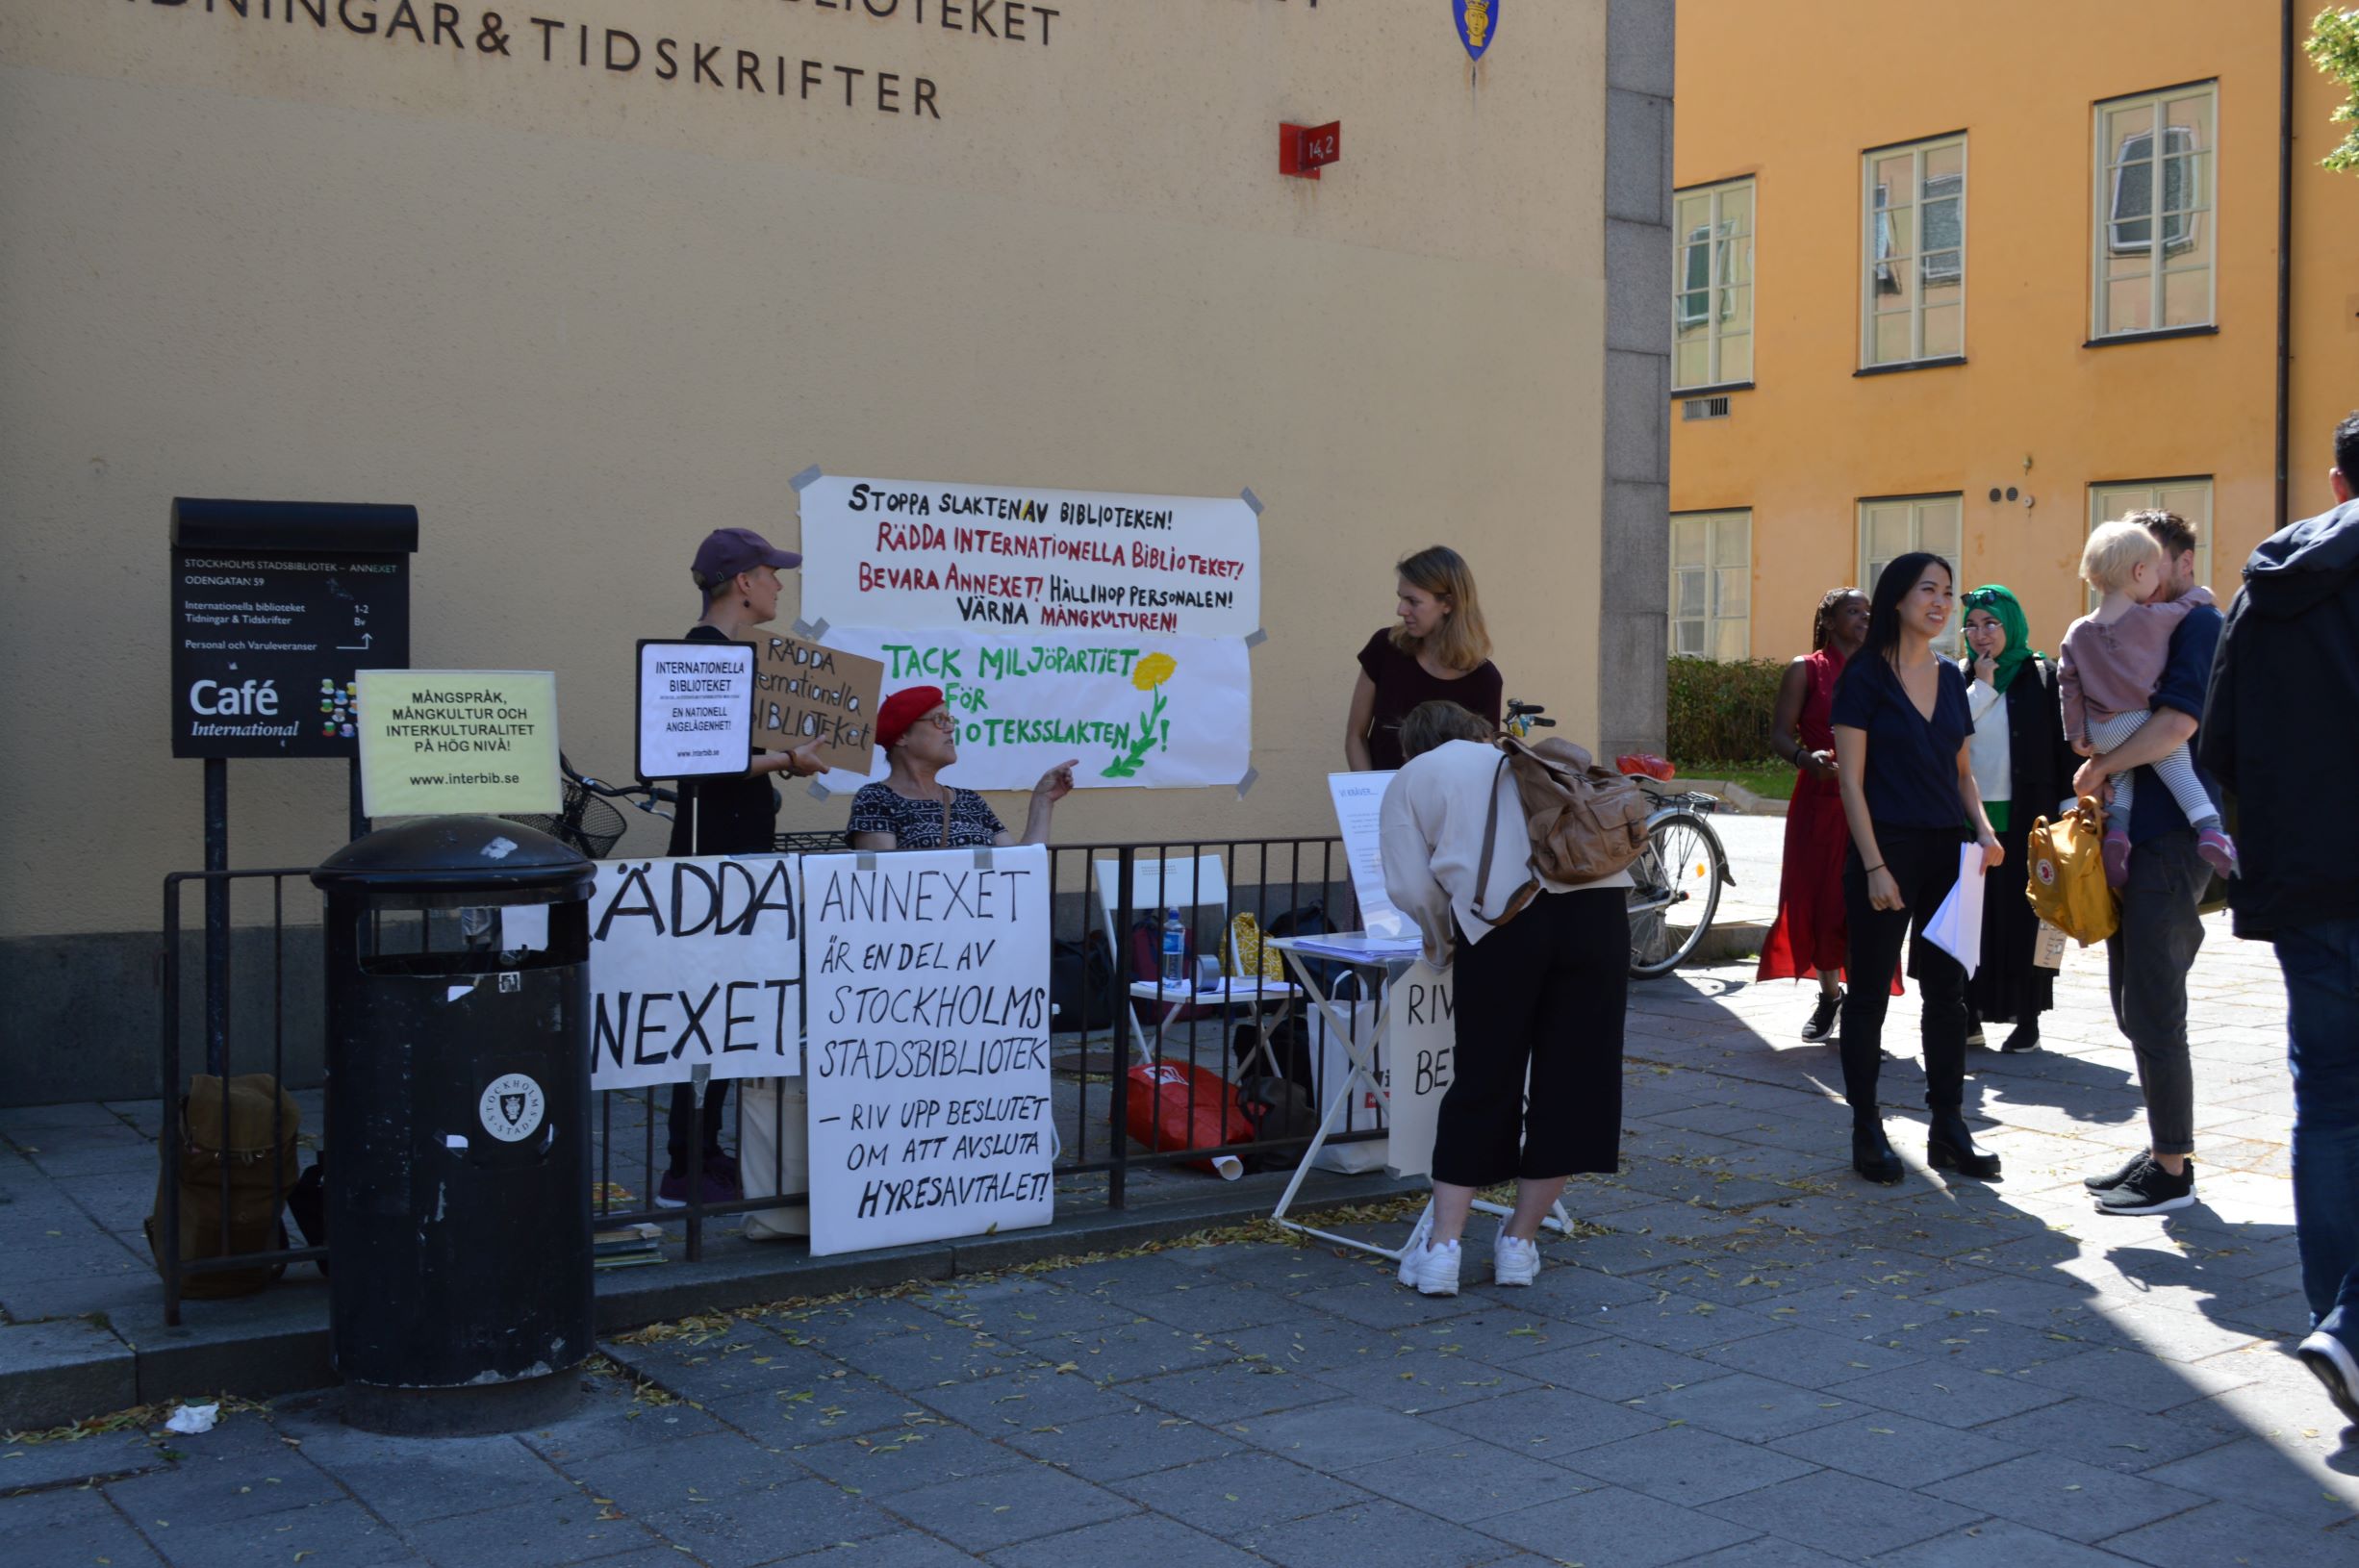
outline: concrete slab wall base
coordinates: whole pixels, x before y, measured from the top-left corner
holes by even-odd
[[[130,1406],[229,1393],[260,1400],[338,1384],[330,1351],[327,1288],[308,1265],[298,1265],[281,1284],[253,1298],[186,1303],[182,1327],[163,1324],[161,1303],[101,1323],[81,1320],[0,1326],[0,1431],[43,1429]],[[657,1322],[697,1314],[937,1280],[1173,1240],[1196,1231],[1266,1218],[1288,1176],[1271,1173],[1225,1184],[1195,1197],[1130,1211],[1089,1206],[1038,1229],[814,1259],[798,1244],[731,1246],[718,1258],[600,1275],[596,1314],[601,1338]],[[1424,1180],[1311,1174],[1297,1200],[1297,1210],[1372,1201],[1426,1191]]]

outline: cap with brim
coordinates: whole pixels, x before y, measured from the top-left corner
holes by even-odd
[[[778,548],[751,529],[720,528],[707,535],[698,547],[691,569],[699,580],[709,583],[732,577],[765,565],[779,570],[796,569],[803,559],[799,553]]]

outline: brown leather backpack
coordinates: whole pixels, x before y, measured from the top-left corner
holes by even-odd
[[[1594,765],[1589,754],[1573,743],[1553,737],[1535,746],[1504,735],[1496,742],[1503,754],[1499,771],[1512,775],[1531,843],[1530,878],[1512,894],[1504,912],[1494,917],[1482,909],[1497,835],[1501,792],[1494,774],[1478,874],[1475,915],[1489,924],[1501,924],[1518,913],[1541,891],[1541,880],[1579,884],[1611,875],[1634,864],[1645,847],[1652,803],[1633,780]]]
[[[161,1268],[163,1257],[159,1220],[167,1182],[177,1182],[179,1197],[179,1253],[181,1261],[269,1252],[286,1244],[281,1210],[285,1190],[294,1184],[300,1168],[297,1145],[300,1110],[269,1074],[254,1074],[223,1078],[210,1075],[194,1075],[178,1119],[182,1140],[172,1165],[160,1172],[156,1209],[145,1222],[146,1234]],[[284,1264],[184,1275],[182,1294],[194,1299],[215,1299],[257,1292],[284,1273]]]

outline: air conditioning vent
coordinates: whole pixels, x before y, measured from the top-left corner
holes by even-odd
[[[1730,398],[1726,395],[1685,399],[1683,405],[1683,418],[1687,421],[1727,418],[1730,414]]]

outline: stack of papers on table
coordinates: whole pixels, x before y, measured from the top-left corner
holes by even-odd
[[[1285,946],[1296,951],[1357,963],[1379,963],[1415,958],[1422,951],[1422,939],[1419,935],[1394,936],[1360,932],[1328,934],[1285,940]]]

